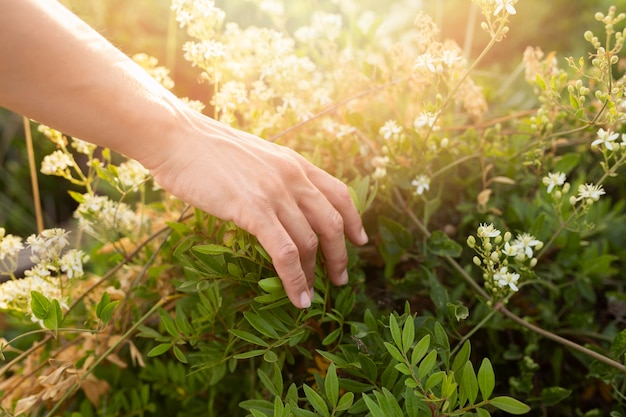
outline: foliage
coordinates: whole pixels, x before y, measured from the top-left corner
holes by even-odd
[[[453,41],[440,39],[433,19],[421,12],[401,37],[384,25],[395,16],[379,17],[348,2],[338,2],[334,10],[313,12],[309,22],[290,32],[285,29],[291,6],[278,2],[253,1],[275,28],[237,25],[210,1],[175,0],[172,8],[189,38],[182,48],[211,94],[206,113],[224,122],[290,146],[350,185],[355,203],[363,214],[372,243],[364,248],[350,247],[349,284],[341,289],[329,284],[320,258],[312,307],[301,311],[290,305],[269,257],[254,237],[231,224],[187,206],[163,192],[139,164],[41,125],[39,129],[56,147],[42,162],[41,172],[68,180],[76,203],[77,233],[51,228],[24,240],[0,229],[0,272],[10,279],[0,287],[0,308],[7,312],[12,328],[0,342],[0,404],[3,415],[44,414],[76,417],[129,415],[374,416],[480,416],[532,413],[536,415],[625,415],[626,338],[622,271],[625,245],[623,187],[616,179],[626,157],[624,125],[623,32],[618,29],[626,16],[613,9],[595,15],[603,33],[584,32],[591,57],[560,59],[533,46],[525,50],[522,68],[537,107],[527,110],[497,95],[496,77],[485,77],[476,69],[497,42],[506,42],[509,19],[524,2],[476,0],[489,41],[473,60]],[[144,54],[134,59],[168,88],[174,86],[166,69]],[[17,255],[27,247],[33,264],[22,279],[15,276]],[[190,105],[203,112],[203,104],[189,100]]]

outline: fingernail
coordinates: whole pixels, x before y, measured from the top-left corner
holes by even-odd
[[[300,300],[301,308],[309,308],[311,305],[311,299],[308,291],[303,291],[300,296]]]
[[[361,238],[362,244],[366,244],[369,240],[368,236],[364,229],[362,229],[361,232]]]
[[[344,270],[340,276],[338,283],[338,285],[344,285],[348,283],[348,275],[347,270]]]

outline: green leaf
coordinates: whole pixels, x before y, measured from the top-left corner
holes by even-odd
[[[428,375],[435,365],[437,356],[437,351],[433,350],[428,353],[419,366],[418,371],[418,376],[419,380],[422,380]]]
[[[258,336],[244,330],[234,329],[228,329],[229,332],[234,335],[241,339],[251,343],[257,345],[265,347],[269,347],[269,344]]]
[[[541,393],[541,397],[542,405],[548,406],[552,406],[557,404],[571,395],[572,391],[568,389],[556,386],[542,389]]]
[[[467,307],[463,305],[460,301],[453,303],[447,303],[448,311],[450,316],[455,318],[457,322],[467,319],[469,316],[469,311]]]
[[[468,361],[465,365],[460,386],[459,403],[462,406],[464,406],[464,398],[468,400],[470,405],[474,405],[478,394],[479,388],[476,375],[473,367],[472,363]]]
[[[429,334],[427,334],[418,342],[413,350],[411,357],[411,365],[416,366],[420,360],[424,357],[427,352],[430,345],[430,340],[431,338]]]
[[[174,321],[170,315],[167,311],[161,308],[159,311],[159,316],[161,324],[164,326],[166,331],[173,337],[178,337],[179,333],[177,329]]]
[[[503,411],[507,412],[511,414],[518,415],[524,414],[530,411],[530,407],[527,405],[513,398],[505,396],[499,396],[489,400],[489,404]]]
[[[267,293],[278,293],[276,292],[284,293],[284,290],[282,282],[279,277],[271,277],[269,278],[262,279],[258,281],[258,285]]]
[[[168,351],[172,346],[172,343],[161,343],[150,350],[147,355],[149,357],[153,357],[161,355]]]
[[[173,352],[176,358],[182,363],[188,363],[186,356],[179,346],[175,345],[173,345]]]
[[[463,345],[455,357],[452,364],[452,371],[459,377],[461,377],[464,368],[466,364],[470,357],[471,351],[471,345],[468,339]]]
[[[335,409],[337,411],[344,411],[349,409],[352,405],[354,401],[354,393],[350,392],[346,392],[339,400]]]
[[[254,349],[256,350],[252,350],[245,352],[240,353],[233,355],[233,358],[238,359],[246,359],[263,355],[266,351],[267,350],[261,349]]]
[[[537,73],[535,79],[538,85],[541,90],[545,91],[547,88],[546,84],[542,77]]]
[[[113,315],[115,308],[119,305],[120,301],[119,300],[110,303],[105,306],[102,310],[99,318],[104,324],[108,324],[110,321]]]
[[[378,230],[381,241],[379,249],[385,264],[384,275],[387,278],[391,278],[395,268],[406,252],[413,245],[413,239],[411,234],[402,224],[381,215],[378,219]]]
[[[318,413],[326,417],[330,417],[329,411],[327,406],[322,397],[310,387],[304,383],[303,388],[306,397],[309,402]]]
[[[611,353],[611,357],[623,363],[625,362],[623,357],[626,352],[626,329],[618,333],[614,339],[611,345],[610,351]]]
[[[476,410],[478,417],[491,417],[491,415],[487,410],[480,408],[476,409]]]
[[[365,375],[368,380],[373,382],[377,380],[378,370],[376,365],[370,357],[359,352],[358,356],[358,360],[361,366],[361,370]]]
[[[424,390],[427,391],[432,389],[443,381],[443,379],[446,374],[444,371],[442,371],[431,374],[424,385]]]
[[[280,338],[277,331],[273,328],[267,320],[261,317],[257,314],[248,311],[244,312],[244,316],[249,323],[260,333],[264,335],[276,339]]]
[[[257,369],[257,373],[264,387],[273,395],[277,397],[282,397],[282,385],[280,392],[274,383],[262,368]]]
[[[400,362],[404,362],[404,357],[403,357],[401,352],[393,345],[387,342],[384,342],[384,346],[385,346],[387,350],[395,360]]]
[[[577,166],[579,165],[581,158],[581,154],[577,152],[571,152],[559,157],[559,159],[555,163],[554,167],[553,172],[562,172],[567,174],[571,171]]]
[[[336,406],[339,399],[339,384],[336,372],[336,368],[334,363],[331,363],[327,371],[327,373],[324,379],[324,388],[326,396],[328,399],[331,406],[334,407]]]
[[[97,318],[101,319],[102,310],[111,302],[110,294],[106,291],[102,294],[102,295],[100,300],[96,307],[96,314]]]
[[[331,344],[336,341],[338,337],[342,334],[343,330],[341,327],[339,327],[335,329],[325,337],[322,341],[322,345],[326,346]]]
[[[57,330],[59,327],[62,320],[62,312],[59,301],[57,299],[53,299],[51,303],[51,307],[47,315],[43,320],[43,323],[46,328],[53,330]]]
[[[449,236],[442,231],[438,230],[432,231],[432,233],[427,242],[428,248],[432,253],[438,256],[442,256],[459,257],[461,254],[463,249],[461,245],[449,238]]]
[[[30,305],[34,316],[38,319],[42,320],[46,318],[50,310],[51,306],[51,302],[41,293],[37,291],[31,291],[31,298]]]
[[[197,245],[192,248],[192,251],[199,253],[211,255],[216,255],[228,253],[233,253],[232,249],[227,247],[215,244],[209,244],[205,245]]]
[[[399,325],[398,324],[397,320],[394,314],[391,314],[389,318],[389,324],[391,333],[394,343],[398,348],[402,348],[402,337]]]
[[[278,356],[274,351],[270,350],[268,350],[263,356],[263,360],[266,362],[270,363],[274,363],[278,361]]]
[[[493,370],[492,365],[488,358],[484,358],[479,369],[478,374],[478,382],[481,393],[483,400],[488,400],[492,393],[495,386],[495,375]]]
[[[363,398],[369,410],[373,417],[387,417],[378,404],[367,395],[363,395]]]
[[[415,327],[414,320],[412,316],[408,316],[405,321],[403,328],[402,335],[402,348],[404,353],[408,352],[412,346],[414,341],[415,335]]]

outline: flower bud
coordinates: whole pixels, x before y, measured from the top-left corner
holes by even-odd
[[[495,252],[492,252],[490,257],[493,262],[498,262],[499,260],[499,255],[497,251],[493,251]]]
[[[512,236],[512,234],[508,231],[506,232],[505,232],[504,236],[504,240],[505,242],[509,242],[511,240]]]
[[[569,200],[570,205],[574,206],[575,204],[576,206],[577,200],[575,196],[571,196]]]
[[[500,244],[502,242],[502,238],[499,234],[498,236],[496,236],[494,240],[495,244]]]
[[[584,33],[584,39],[588,41],[590,43],[593,38],[593,32],[592,32],[588,30]]]
[[[557,190],[554,193],[554,197],[556,200],[560,200],[562,198],[562,194],[561,191]]]
[[[587,205],[592,205],[594,201],[592,198],[589,198],[585,200],[586,204]]]
[[[488,252],[490,252],[492,249],[493,248],[491,243],[489,242],[485,242],[483,245],[484,250]]]
[[[479,257],[478,256],[474,256],[473,259],[473,263],[478,266],[481,266],[481,261]]]
[[[571,184],[569,182],[565,182],[563,186],[563,193],[568,193],[571,187]]]
[[[469,248],[474,248],[476,243],[474,236],[470,235],[467,239],[467,244]]]
[[[537,264],[537,258],[532,258],[530,261],[530,267],[535,267]]]

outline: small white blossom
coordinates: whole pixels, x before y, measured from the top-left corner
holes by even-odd
[[[509,242],[505,242],[505,243],[504,247],[502,251],[506,256],[512,257],[516,257],[520,254],[519,246],[515,245],[511,245]]]
[[[578,196],[575,201],[586,200],[598,201],[601,195],[606,194],[601,185],[587,184],[581,184],[578,189]]]
[[[57,150],[52,153],[53,154],[47,155],[43,158],[41,168],[41,172],[46,175],[56,175],[63,176],[65,171],[74,164],[72,156],[66,152],[62,150]]]
[[[493,224],[480,224],[480,225],[477,230],[477,235],[482,238],[490,238],[500,236],[501,232],[495,228]]]
[[[554,173],[550,173],[542,179],[543,184],[547,186],[547,193],[551,193],[555,186],[561,186],[565,183],[566,177],[565,173],[559,172]]]
[[[31,255],[30,260],[35,263],[44,262],[53,259],[58,259],[66,246],[70,245],[67,237],[69,233],[60,228],[55,228],[51,229],[45,229],[38,235],[32,235],[27,238],[26,242],[31,250]]]
[[[435,125],[438,119],[438,114],[430,112],[422,112],[419,116],[415,118],[413,125],[416,130],[426,127],[433,130],[438,130],[438,126]]]
[[[397,139],[402,132],[402,127],[398,125],[398,123],[394,120],[389,120],[378,130],[385,140],[393,139]]]
[[[72,250],[67,251],[59,261],[59,263],[61,270],[66,273],[69,279],[82,278],[84,274],[83,266],[84,262],[87,262],[89,258],[83,251],[79,250],[72,249]]]
[[[429,190],[430,184],[430,179],[428,176],[421,174],[416,177],[411,183],[411,185],[417,189],[415,191],[417,195],[422,195],[425,191]]]
[[[431,53],[427,52],[416,57],[414,67],[415,70],[419,70],[424,69],[432,73],[437,73],[437,65],[438,61]]]
[[[72,138],[72,142],[71,145],[77,152],[82,154],[89,155],[96,149],[96,145],[93,144],[82,140],[77,138]]]
[[[593,147],[598,147],[603,146],[609,150],[613,150],[615,146],[614,142],[620,135],[609,130],[605,130],[602,128],[600,128],[597,133],[597,139],[592,142],[591,145]]]
[[[516,237],[516,239],[512,242],[512,246],[514,246],[517,248],[518,256],[525,256],[522,260],[533,257],[533,247],[542,247],[542,242],[538,240],[533,236],[527,233],[522,233]]]
[[[496,8],[494,11],[494,15],[497,15],[505,9],[507,13],[511,15],[515,15],[516,14],[516,10],[514,7],[515,2],[516,4],[516,0],[495,0]]]
[[[508,287],[514,291],[518,291],[517,283],[520,277],[518,273],[509,272],[507,266],[500,268],[500,270],[495,272],[493,276],[495,282],[502,288]]]
[[[118,167],[118,178],[121,184],[125,187],[129,188],[133,188],[141,184],[146,181],[150,174],[148,170],[141,165],[140,163],[131,159],[122,163]]]

